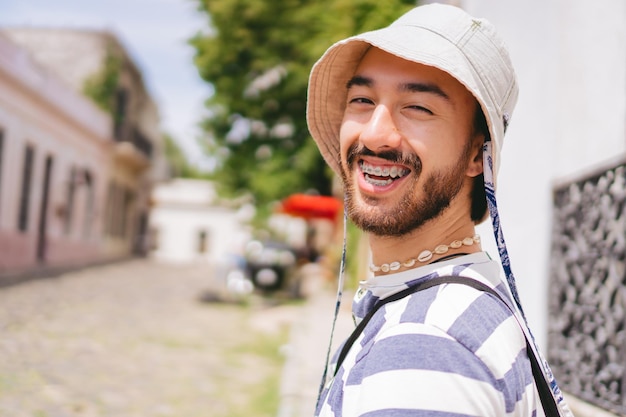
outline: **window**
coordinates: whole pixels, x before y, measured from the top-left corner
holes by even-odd
[[[111,181],[108,185],[105,214],[105,232],[107,236],[113,236],[114,234],[115,206],[115,201],[117,193],[117,188],[115,182]]]
[[[91,175],[90,171],[86,170],[84,172],[84,180],[86,188],[85,213],[84,217],[83,232],[83,238],[89,238],[91,234],[92,228],[92,223],[94,216],[94,201],[95,197],[94,182],[93,176]]]
[[[131,220],[132,210],[134,199],[134,194],[131,190],[127,188],[123,188],[121,191],[119,203],[120,205],[121,216],[119,220],[118,237],[125,239],[129,236],[129,232],[131,228]]]
[[[28,228],[28,217],[30,204],[31,190],[31,186],[33,171],[34,154],[35,152],[33,145],[26,145],[24,153],[22,176],[21,191],[19,202],[18,231],[26,232]]]
[[[45,160],[43,183],[43,191],[41,197],[37,243],[37,257],[38,261],[42,262],[46,260],[48,239],[47,238],[48,211],[51,179],[54,159],[51,155],[48,155]]]
[[[74,207],[75,194],[76,190],[77,180],[79,173],[76,167],[72,167],[69,175],[69,179],[67,189],[66,203],[65,218],[65,233],[70,234],[71,230],[72,222]]]
[[[206,253],[208,248],[208,235],[206,230],[199,230],[198,233],[197,238],[198,236],[197,245],[197,251],[199,254]]]

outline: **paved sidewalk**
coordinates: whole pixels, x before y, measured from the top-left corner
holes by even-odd
[[[302,303],[246,308],[231,304],[199,302],[202,295],[215,290],[215,283],[206,266],[186,267],[162,265],[148,260],[134,260],[71,272],[52,278],[35,280],[0,289],[0,417],[212,417],[226,414],[238,395],[276,371],[276,364],[264,359],[261,353],[237,351],[242,344],[253,347],[259,331],[272,337],[289,328],[289,341],[282,349],[286,359],[281,371],[280,405],[276,417],[312,417],[328,345],[335,303],[334,283],[321,283],[321,274],[312,267],[307,285],[308,298]],[[346,294],[335,334],[333,351],[348,335],[352,327],[349,311],[351,295]]]
[[[275,359],[270,359],[263,340],[277,340],[308,305],[272,305],[256,299],[247,309],[235,304],[199,302],[202,296],[213,289],[214,283],[207,267],[177,267],[159,264],[146,260],[135,260],[71,272],[52,278],[35,280],[0,289],[0,417],[204,417],[227,416],[250,396],[245,394],[281,370]]]
[[[315,410],[315,404],[328,348],[336,297],[334,284],[315,282],[321,276],[313,270],[310,279],[314,280],[308,284],[313,286],[303,308],[299,311],[298,316],[293,323],[290,334],[290,341],[286,350],[286,357],[281,384],[281,402],[277,417],[312,417]],[[338,347],[349,335],[354,328],[350,311],[352,296],[344,293],[342,304],[337,322],[331,352],[331,356]]]

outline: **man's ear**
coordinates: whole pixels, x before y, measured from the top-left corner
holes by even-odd
[[[469,155],[470,159],[469,160],[466,175],[470,177],[475,177],[483,173],[483,144],[485,139],[483,134],[478,133],[472,138],[471,151]]]

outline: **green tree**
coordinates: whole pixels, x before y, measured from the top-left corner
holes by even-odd
[[[415,5],[415,0],[198,0],[200,11],[209,17],[210,31],[196,36],[190,41],[196,50],[195,63],[202,77],[214,87],[214,93],[207,102],[211,116],[203,123],[210,139],[206,144],[208,151],[220,161],[215,177],[224,190],[234,194],[251,191],[259,207],[293,193],[313,189],[322,194],[330,194],[332,175],[324,163],[308,133],[305,117],[307,83],[311,66],[333,42],[359,32],[384,26]]]
[[[123,62],[122,58],[111,49],[108,49],[104,62],[100,70],[85,80],[83,87],[83,91],[85,95],[93,100],[101,109],[114,116],[115,112],[115,95],[117,91],[120,75],[122,70]]]

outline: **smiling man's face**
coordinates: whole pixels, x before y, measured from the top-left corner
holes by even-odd
[[[348,85],[346,107],[340,133],[342,172],[350,218],[363,230],[381,236],[402,236],[418,228],[428,221],[437,218],[452,204],[463,188],[471,184],[471,179],[482,172],[482,161],[476,157],[482,139],[476,137],[473,120],[477,106],[476,100],[460,83],[443,71],[399,58],[376,48],[371,48],[365,55]]]

